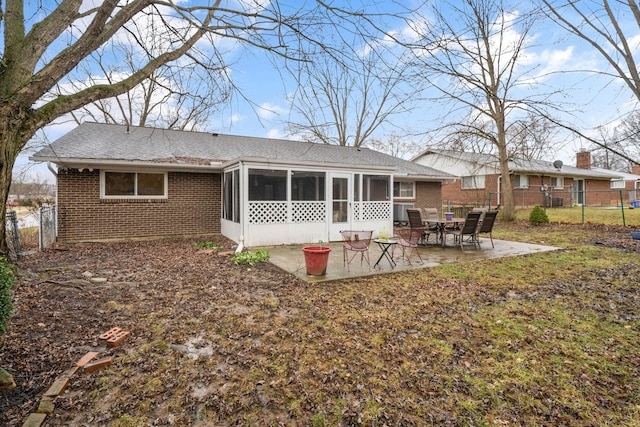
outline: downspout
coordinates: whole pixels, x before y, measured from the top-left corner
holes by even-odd
[[[57,178],[57,171],[52,167],[51,162],[47,162],[47,167],[52,174]]]
[[[241,233],[238,239],[238,245],[235,251],[236,254],[242,252],[244,248],[244,237],[246,230],[246,214],[245,191],[245,180],[244,178],[245,174],[243,162],[239,160],[239,172],[238,176],[240,181],[240,185],[238,186],[240,194],[239,193],[240,208],[241,212],[240,217],[241,225]]]

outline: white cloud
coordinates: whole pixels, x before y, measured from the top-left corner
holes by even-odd
[[[257,110],[258,116],[262,119],[267,120],[271,120],[275,119],[279,116],[287,111],[283,108],[275,104],[269,102],[265,102],[260,105],[258,111]]]

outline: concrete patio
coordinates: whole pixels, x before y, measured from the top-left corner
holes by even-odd
[[[320,276],[307,275],[302,247],[307,246],[317,246],[317,244],[277,246],[268,247],[271,263],[307,282],[316,282],[331,281],[373,275],[390,273],[454,263],[461,263],[553,251],[561,249],[555,247],[508,241],[494,239],[495,248],[491,248],[491,241],[487,238],[481,238],[481,250],[475,249],[471,246],[465,246],[464,252],[457,246],[449,246],[443,247],[437,244],[429,244],[425,246],[420,246],[418,250],[424,262],[421,263],[416,255],[412,253],[412,265],[408,264],[401,256],[400,248],[395,248],[394,259],[397,264],[395,268],[391,268],[389,261],[383,258],[375,269],[374,265],[381,254],[381,250],[376,243],[371,242],[370,251],[371,270],[365,261],[360,264],[360,254],[356,254],[348,270],[343,264],[343,247],[341,242],[334,242],[323,245],[332,248],[330,255],[326,275]]]

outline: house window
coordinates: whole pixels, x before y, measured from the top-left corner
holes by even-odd
[[[615,189],[623,189],[625,188],[625,184],[624,180],[620,179],[613,179],[615,180],[611,180],[610,188]]]
[[[485,189],[485,175],[475,175],[473,176],[468,176],[462,177],[461,184],[462,189]]]
[[[513,186],[515,188],[528,188],[529,184],[529,179],[528,175],[514,175]]]
[[[108,198],[167,198],[167,173],[116,172],[101,171],[101,186],[102,192],[101,197]]]
[[[362,201],[385,201],[389,200],[390,176],[381,175],[363,175],[363,184],[362,188],[363,192],[362,197]]]
[[[249,169],[249,201],[287,201],[287,170]]]
[[[224,219],[238,223],[240,222],[240,202],[239,198],[240,193],[239,174],[239,170],[236,170],[225,172],[223,186],[223,217]]]
[[[393,194],[395,199],[411,199],[415,198],[415,182],[405,182],[399,181],[401,182],[394,182],[394,189]]]
[[[325,188],[326,174],[323,172],[291,171],[291,201],[325,201]]]
[[[564,177],[551,177],[551,186],[555,189],[560,189],[564,188]]]

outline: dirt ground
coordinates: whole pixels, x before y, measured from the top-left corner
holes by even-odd
[[[272,316],[282,319],[288,317],[287,307],[304,307],[304,303],[294,304],[297,289],[312,286],[301,282],[268,263],[250,267],[233,265],[228,257],[196,248],[194,243],[201,240],[186,239],[77,245],[57,248],[25,257],[19,261],[19,275],[15,288],[15,314],[5,335],[0,338],[0,364],[14,375],[18,388],[0,393],[0,425],[21,426],[27,415],[35,410],[42,395],[59,375],[70,367],[88,351],[98,350],[118,358],[131,357],[131,349],[153,342],[159,332],[139,327],[138,321],[160,311],[165,316],[196,324],[199,316],[206,316],[212,306],[223,307],[237,314],[251,315],[249,307],[268,304],[277,298],[277,307]],[[93,374],[77,373],[64,399],[56,403],[56,416],[51,418],[48,425],[102,425],[113,416],[107,411],[98,414],[79,416],[90,395],[100,387],[100,371]],[[590,244],[614,247],[624,251],[639,252],[639,245],[619,230],[608,228],[606,233],[600,231]],[[115,326],[130,330],[133,334],[119,347],[111,349],[105,347],[97,336]],[[167,341],[175,344],[174,348],[195,355],[212,350],[203,345],[185,343],[185,336],[173,336],[168,331]],[[133,370],[139,373],[152,369],[148,361],[132,362]],[[183,409],[197,414],[198,398],[193,398]],[[165,388],[170,393],[172,367],[168,367]],[[172,424],[171,417],[160,414],[158,424]],[[232,243],[220,238],[218,244],[229,249]]]

